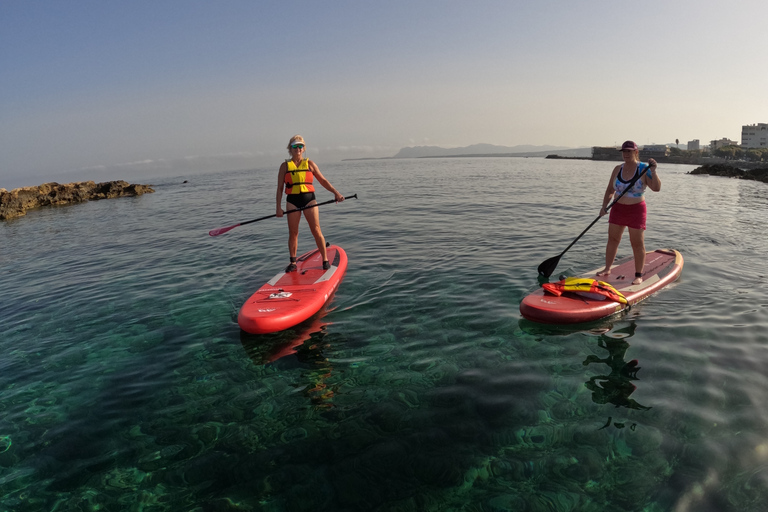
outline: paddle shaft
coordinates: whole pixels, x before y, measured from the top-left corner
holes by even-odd
[[[277,214],[270,215],[246,221],[230,226],[209,231],[209,236],[217,236],[237,227],[267,219],[277,217]],[[322,205],[330,204],[338,201],[334,199],[319,203],[313,205],[309,205],[284,212],[284,214],[288,214],[295,213]],[[357,194],[353,194],[355,195],[344,197],[344,200],[355,198],[357,198]]]
[[[627,187],[622,191],[622,193],[607,206],[605,207],[605,211],[607,214],[611,207],[615,204],[626,194],[628,190],[632,188],[637,181],[642,178],[642,177],[651,166],[648,166],[637,176],[631,180]],[[563,251],[560,256],[566,252],[571,247],[603,216],[599,215],[579,236]]]
[[[599,221],[602,215],[600,215],[592,221],[589,226],[580,233],[566,248],[560,255],[545,261],[539,266],[538,270],[539,274],[549,277],[553,271],[562,256],[588,231],[593,225]],[[627,187],[607,206],[605,208],[606,214],[610,209],[610,208],[622,198],[646,172],[651,167],[649,165],[641,171],[639,175],[634,177],[629,183]],[[553,267],[550,269],[547,267]]]

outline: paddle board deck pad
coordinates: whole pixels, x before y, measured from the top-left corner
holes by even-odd
[[[337,289],[347,269],[347,255],[341,247],[331,245],[326,248],[330,268],[323,271],[322,256],[317,249],[301,255],[296,262],[297,270],[289,273],[282,271],[276,275],[252,295],[241,308],[238,315],[238,324],[242,330],[252,334],[263,334],[281,331],[294,326],[310,318],[322,308]]]
[[[608,283],[621,293],[627,300],[629,304],[623,304],[604,297],[576,292],[565,292],[559,297],[539,289],[524,297],[520,304],[520,312],[525,319],[536,322],[551,324],[570,324],[594,321],[614,315],[627,309],[677,280],[682,272],[683,258],[678,250],[660,249],[646,253],[646,260],[643,272],[643,282],[636,285],[631,284],[635,277],[634,257],[628,257],[619,261],[611,267],[611,274],[607,276],[596,276],[602,267],[578,276],[585,278],[591,278]]]

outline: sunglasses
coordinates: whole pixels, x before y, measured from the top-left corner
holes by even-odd
[[[291,144],[291,148],[294,149],[302,149],[304,148],[304,144]]]

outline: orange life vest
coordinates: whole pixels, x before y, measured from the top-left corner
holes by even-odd
[[[314,192],[313,179],[313,173],[309,168],[308,159],[303,159],[298,168],[291,158],[286,160],[287,170],[284,177],[286,194],[298,194],[308,192]]]
[[[603,300],[608,299],[625,304],[629,303],[621,293],[608,283],[588,278],[567,277],[563,280],[552,283],[546,283],[542,285],[545,291],[554,295],[559,296],[564,292],[574,292],[594,299]]]

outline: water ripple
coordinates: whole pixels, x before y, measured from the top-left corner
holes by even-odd
[[[0,226],[0,349],[0,508],[19,511],[144,508],[148,510],[499,510],[760,510],[768,497],[766,424],[768,296],[765,289],[763,220],[768,193],[753,184],[686,175],[691,166],[663,165],[665,191],[688,190],[688,194],[649,194],[648,246],[679,248],[686,259],[682,279],[622,316],[576,328],[537,325],[520,319],[518,304],[537,283],[536,266],[559,253],[593,220],[612,162],[485,158],[343,162],[322,167],[336,186],[361,198],[321,209],[324,235],[347,250],[351,266],[329,309],[295,328],[263,337],[242,333],[235,322],[239,306],[287,260],[286,227],[280,218],[257,222],[213,238],[206,231],[273,212],[274,169],[157,179],[155,194],[37,211]],[[607,225],[600,222],[563,256],[558,272],[573,273],[602,263]],[[569,193],[553,196],[547,183],[569,183]],[[505,194],[488,193],[488,183],[511,184]],[[299,250],[315,246],[303,224]],[[441,187],[423,187],[423,176],[437,176]],[[620,255],[629,254],[628,240],[622,241]]]

